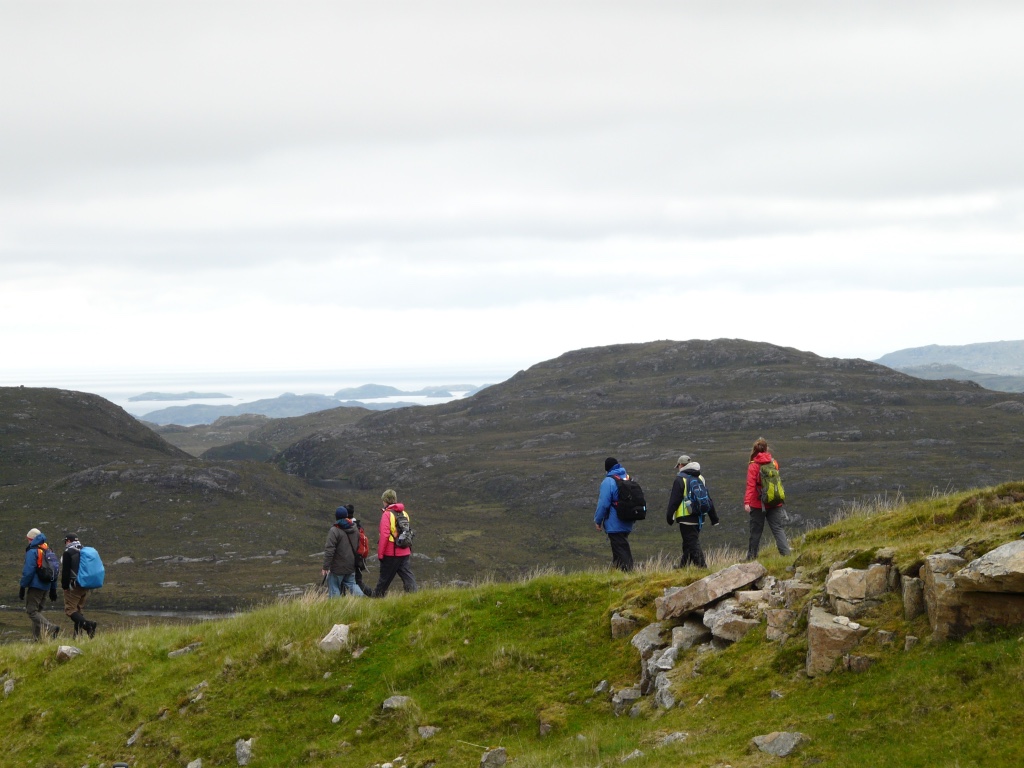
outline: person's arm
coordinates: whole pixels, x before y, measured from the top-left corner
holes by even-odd
[[[72,568],[71,555],[71,550],[69,549],[64,552],[62,556],[61,571],[61,586],[62,590],[67,591],[70,587],[71,572]]]
[[[677,475],[673,483],[666,511],[666,518],[667,524],[672,525],[675,521],[675,514],[685,497],[685,479]]]
[[[599,496],[595,512],[594,519],[595,526],[598,530],[602,530],[604,523],[609,516],[612,502],[611,494],[611,490],[616,482],[608,476],[602,480],[599,491]]]
[[[20,582],[20,587],[23,589],[30,587],[35,573],[35,563],[37,550],[33,548],[28,550],[26,553],[22,576]]]
[[[325,547],[324,558],[322,568],[322,575],[326,575],[329,571],[335,554],[338,543],[338,537],[334,534],[338,527],[333,525],[329,531]]]
[[[744,509],[748,514],[751,510],[751,506],[760,506],[760,502],[757,490],[757,483],[759,475],[759,466],[754,461],[748,462],[747,475],[747,479],[744,500]]]

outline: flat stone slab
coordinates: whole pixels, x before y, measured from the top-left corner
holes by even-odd
[[[657,617],[659,621],[679,617],[710,604],[733,592],[744,588],[752,584],[768,572],[758,561],[736,564],[701,579],[669,595],[656,599]]]

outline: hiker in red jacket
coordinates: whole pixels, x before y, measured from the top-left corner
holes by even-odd
[[[382,495],[381,499],[383,506],[379,529],[379,535],[377,552],[380,565],[380,572],[377,584],[373,591],[373,597],[384,597],[391,583],[396,575],[400,577],[406,592],[415,592],[417,588],[416,582],[409,566],[411,546],[402,546],[396,542],[401,532],[399,526],[399,515],[408,521],[409,517],[403,504],[397,502],[397,493],[392,489],[388,489]]]
[[[746,561],[757,559],[761,537],[766,520],[771,530],[780,553],[785,557],[792,553],[782,524],[783,514],[782,505],[768,510],[762,508],[760,470],[762,465],[772,463],[778,470],[778,464],[771,455],[767,441],[761,436],[753,444],[748,466],[744,508],[749,516],[749,540]]]

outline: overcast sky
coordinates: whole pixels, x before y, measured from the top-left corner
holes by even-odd
[[[0,354],[6,374],[78,371],[191,371],[521,368],[581,347],[659,339],[747,338],[835,356],[873,358],[904,347],[1024,338],[1024,44],[1024,4],[1017,2],[523,2],[67,2],[0,0]]]

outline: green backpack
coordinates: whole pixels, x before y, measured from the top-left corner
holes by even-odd
[[[766,510],[775,508],[783,505],[785,500],[785,494],[778,469],[774,461],[760,465],[760,496],[762,504],[762,508]]]

